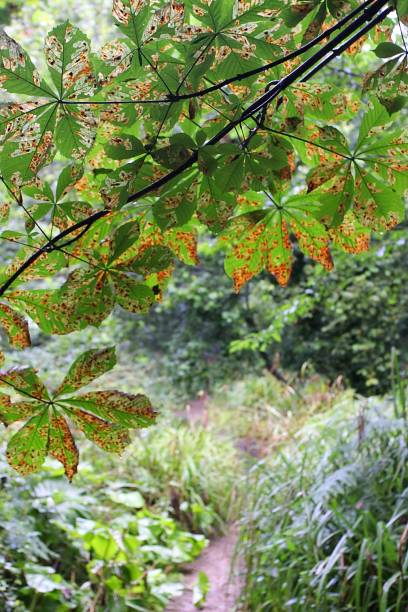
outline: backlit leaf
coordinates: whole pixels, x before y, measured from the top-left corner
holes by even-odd
[[[114,367],[116,363],[115,347],[105,349],[91,349],[81,354],[74,362],[71,366],[66,376],[61,384],[55,392],[55,396],[70,393],[75,390],[85,386]]]
[[[43,464],[47,455],[48,449],[49,421],[48,409],[43,407],[41,412],[29,420],[10,440],[7,447],[7,459],[10,465],[23,476],[39,470]]]
[[[88,412],[90,412],[107,421],[130,428],[147,426],[153,423],[157,415],[153,409],[149,399],[143,395],[133,395],[117,391],[97,391],[79,395],[73,398],[67,398],[62,400],[68,404],[82,408]]]
[[[28,324],[21,315],[4,303],[0,303],[0,324],[7,332],[9,340],[12,345],[22,349],[28,347],[31,343]]]

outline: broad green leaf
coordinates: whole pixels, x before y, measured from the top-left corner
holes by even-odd
[[[68,315],[69,319],[77,320],[81,326],[90,325],[98,326],[112,311],[114,304],[114,297],[109,282],[108,274],[97,268],[96,273],[92,270],[78,269],[73,271],[59,291],[57,298],[64,304],[68,311]]]
[[[3,303],[0,303],[0,325],[6,330],[9,340],[12,345],[22,349],[28,347],[31,343],[28,324],[22,316],[7,305]]]
[[[289,282],[292,266],[292,251],[287,224],[280,211],[267,214],[265,211],[257,211],[234,218],[225,233],[234,246],[225,261],[225,271],[233,279],[235,290],[238,292],[246,282],[265,268],[274,275],[280,285],[284,286]]]
[[[362,144],[367,140],[372,129],[378,126],[383,126],[389,122],[390,120],[389,116],[386,110],[381,104],[374,100],[371,104],[373,106],[364,115],[360,125],[358,139],[355,148],[355,154],[360,149]]]
[[[147,312],[155,301],[155,297],[153,291],[145,284],[123,274],[114,274],[112,277],[115,289],[115,295],[117,303],[124,309],[134,313],[142,313]]]
[[[5,386],[13,389],[25,397],[29,397],[47,401],[51,399],[46,388],[38,376],[36,370],[31,367],[25,366],[17,366],[5,371],[0,371],[0,386]]]
[[[148,247],[140,253],[137,257],[126,262],[123,266],[146,277],[150,274],[160,272],[172,266],[174,259],[174,257],[171,251],[168,247],[157,245],[159,246],[154,246]]]
[[[78,408],[66,409],[70,417],[87,438],[108,452],[117,453],[121,453],[130,442],[128,431],[125,427],[110,423],[90,413]]]
[[[191,156],[191,151],[181,144],[170,144],[170,145],[156,149],[150,153],[151,155],[156,162],[160,164],[166,168],[172,169],[176,169],[183,165]]]
[[[93,74],[89,56],[90,52],[90,44],[88,38],[76,27],[67,21],[53,29],[47,36],[45,42],[45,59],[53,81],[60,99],[66,99],[92,95],[95,90],[95,78]]]
[[[105,147],[106,154],[112,159],[119,160],[129,159],[146,153],[145,148],[140,140],[134,136],[124,133],[120,135],[112,137]]]
[[[60,152],[63,156],[77,160],[83,160],[85,156],[94,144],[98,125],[98,121],[94,112],[90,106],[74,104],[63,104],[59,110],[58,121],[55,133],[55,142]]]
[[[140,231],[138,223],[135,221],[129,221],[115,230],[112,240],[112,253],[109,259],[109,263],[116,260],[132,246],[138,239],[140,235]]]
[[[143,158],[141,158],[136,161],[128,163],[110,172],[104,181],[100,191],[103,200],[106,207],[110,209],[115,209],[126,204],[128,196],[131,193],[136,189],[137,176],[139,171],[143,164]]]
[[[56,290],[32,290],[30,291],[15,291],[7,295],[9,301],[23,309],[26,313],[45,333],[62,335],[82,329],[88,324],[86,320],[80,319],[76,315],[76,305],[74,301],[70,302],[62,301],[60,293]]]
[[[157,414],[153,409],[150,400],[144,395],[133,395],[117,391],[96,391],[83,394],[70,398],[65,398],[63,402],[83,409],[94,414],[107,421],[129,428],[145,427],[150,425],[155,421]]]
[[[46,83],[42,79],[27,54],[14,39],[8,36],[4,30],[0,30],[0,86],[4,89],[12,93],[31,95],[37,97],[54,97],[53,93]]]
[[[50,418],[49,423],[49,434],[48,451],[51,456],[62,463],[67,478],[71,481],[77,470],[79,459],[79,454],[72,434],[65,418],[55,410]]]
[[[1,152],[2,174],[14,187],[19,188],[33,179],[41,168],[52,160],[55,152],[54,135],[57,119],[57,109],[55,104],[39,104],[30,113],[24,112],[22,116],[23,122],[13,123],[14,129],[5,134],[3,147]],[[8,131],[9,120],[3,124]],[[12,114],[16,111],[13,107]]]
[[[70,164],[65,167],[59,176],[56,189],[56,201],[58,201],[65,197],[75,186],[76,183],[82,178],[84,171],[84,167],[82,163],[73,163],[75,164]]]
[[[368,227],[376,231],[385,231],[393,228],[403,219],[405,210],[403,200],[400,195],[391,188],[383,184],[385,183],[364,170],[359,169],[356,179],[356,186],[355,197],[353,207],[354,214],[363,226]]]
[[[97,378],[113,368],[116,364],[115,347],[104,349],[91,349],[81,354],[74,362],[71,366],[66,376],[60,386],[55,391],[54,397],[65,394],[71,393],[75,390],[87,385]]]
[[[47,408],[42,407],[42,411],[38,414],[30,419],[10,440],[7,447],[7,459],[10,465],[20,474],[25,475],[38,471],[44,463],[48,451],[49,437],[49,416]]]
[[[36,414],[44,408],[44,404],[33,401],[26,401],[12,402],[10,396],[2,393],[0,395],[0,421],[7,426],[17,421],[26,419]]]
[[[390,42],[383,42],[378,45],[374,51],[376,55],[380,58],[385,58],[392,57],[399,54],[404,54],[404,49],[398,45],[394,43]]]

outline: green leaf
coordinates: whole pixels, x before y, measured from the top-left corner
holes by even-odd
[[[90,62],[90,44],[88,38],[76,27],[67,21],[50,31],[45,40],[45,59],[55,86],[61,99],[77,98],[83,96],[89,96],[94,93],[96,83]]]
[[[153,291],[147,285],[140,282],[123,274],[114,274],[112,277],[114,284],[116,301],[124,309],[134,313],[143,313],[147,312],[155,301],[155,297]]]
[[[169,248],[164,246],[152,246],[145,249],[140,255],[124,264],[126,268],[146,276],[150,274],[160,272],[168,268],[173,264],[174,258],[173,254]]]
[[[31,418],[10,440],[7,447],[7,459],[10,465],[19,473],[25,475],[38,471],[44,463],[48,450],[49,416],[47,408],[42,407],[42,412]]]
[[[397,0],[396,2],[396,6],[398,13],[399,17],[406,17],[408,14],[408,0]]]
[[[112,253],[109,259],[109,262],[113,262],[129,249],[139,238],[140,234],[139,224],[135,221],[129,221],[115,230],[113,237]]]
[[[113,368],[116,364],[115,347],[104,349],[91,349],[81,354],[74,362],[71,366],[66,376],[60,386],[55,391],[54,397],[69,393],[86,385]]]
[[[181,144],[170,144],[170,145],[156,149],[150,153],[151,155],[156,162],[162,165],[167,168],[172,169],[176,169],[183,165],[191,156],[191,151]]]
[[[51,334],[67,334],[82,329],[88,324],[87,320],[81,319],[76,316],[77,306],[74,301],[68,302],[62,301],[60,292],[56,290],[33,290],[31,291],[15,291],[7,295],[9,301],[17,305],[24,310],[29,317],[46,333]]]
[[[58,201],[65,197],[75,186],[75,185],[82,177],[84,173],[84,167],[82,163],[73,163],[75,164],[70,164],[65,167],[59,176],[56,189],[56,201]]]
[[[359,150],[361,146],[368,138],[372,129],[378,126],[382,126],[388,123],[390,119],[386,109],[375,100],[371,102],[372,106],[364,115],[360,125],[359,133],[354,153],[355,153]]]
[[[385,231],[391,229],[397,225],[404,217],[405,210],[403,198],[391,188],[385,185],[383,181],[378,179],[373,175],[364,170],[359,168],[356,180],[356,189],[353,210],[356,217],[364,227],[368,227],[376,231]]]
[[[31,367],[25,366],[17,367],[17,366],[5,371],[0,371],[0,386],[6,386],[13,389],[24,396],[49,401],[50,397],[46,388],[37,375],[36,371]]]
[[[15,108],[11,105],[7,108],[11,110],[7,122],[3,123],[6,131],[4,144],[1,153],[2,174],[14,187],[18,188],[32,180],[43,166],[51,161],[55,153],[54,142],[54,134],[57,117],[56,104],[35,104],[27,103],[32,110],[22,113],[23,123],[17,122],[11,123],[12,127],[9,131],[10,120],[15,114]]]
[[[37,413],[45,407],[43,403],[31,401],[26,401],[12,402],[10,396],[2,393],[0,395],[0,421],[7,426],[19,420],[24,420]]]
[[[82,160],[95,143],[98,122],[97,118],[91,107],[75,104],[70,105],[64,104],[60,112],[55,134],[56,144],[60,152],[63,156],[77,160]]]
[[[138,509],[142,508],[145,504],[143,497],[138,491],[121,491],[116,490],[108,492],[108,495],[114,503],[123,505],[129,508],[134,508]]]
[[[221,167],[215,174],[214,177],[217,188],[224,192],[233,191],[240,188],[244,177],[244,170],[243,157],[239,156],[237,159],[233,160],[225,166]]]
[[[114,304],[114,296],[110,287],[108,274],[103,271],[95,272],[91,269],[79,269],[72,271],[64,284],[54,298],[59,300],[65,307],[69,321],[73,320],[81,328],[87,325],[92,325],[99,326],[102,321],[109,315],[113,308]]]
[[[8,335],[10,343],[14,346],[22,349],[28,347],[31,343],[28,324],[22,316],[7,305],[3,303],[0,303],[0,324],[6,331]]]
[[[378,58],[385,58],[392,57],[399,54],[403,54],[405,52],[404,49],[394,43],[390,42],[383,42],[378,45],[374,51]]]
[[[146,153],[145,147],[139,139],[131,135],[123,133],[110,139],[109,143],[104,147],[107,154],[111,159],[120,160],[129,159]]]
[[[10,92],[41,97],[56,97],[48,86],[41,78],[27,54],[14,39],[8,36],[4,30],[0,30],[0,86]]]
[[[193,587],[193,603],[195,607],[200,608],[205,604],[206,598],[209,591],[210,587],[209,579],[206,573],[201,570],[198,574],[198,578],[197,582]]]
[[[109,423],[87,412],[78,408],[66,409],[71,418],[87,438],[108,452],[117,453],[121,453],[130,441],[127,428]]]
[[[66,419],[55,410],[51,417],[49,424],[49,432],[48,451],[51,456],[62,463],[67,478],[71,481],[77,470],[79,459],[79,453],[72,434],[67,423]]]
[[[264,268],[274,275],[280,285],[284,286],[289,282],[292,266],[292,251],[287,224],[279,210],[268,214],[264,211],[255,211],[234,218],[224,232],[233,246],[225,260],[225,271],[233,279],[235,290],[238,292],[244,284]]]
[[[150,400],[144,395],[133,395],[117,391],[96,391],[69,398],[63,399],[64,403],[76,406],[94,414],[107,421],[129,428],[136,428],[149,426],[155,421],[157,414],[153,409]]]

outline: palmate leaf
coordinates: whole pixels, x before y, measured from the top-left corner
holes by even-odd
[[[0,33],[0,86],[12,93],[31,95],[33,99],[23,103],[5,103],[0,106],[0,158],[3,177],[16,189],[31,181],[42,167],[51,161],[57,148],[64,156],[82,160],[94,143],[98,121],[90,105],[74,104],[78,98],[93,95],[97,89],[96,80],[90,64],[90,48],[89,41],[79,29],[66,22],[52,30],[46,38],[45,49],[46,62],[54,85],[55,91],[41,78],[27,55],[17,42],[4,33]]]
[[[302,250],[310,257],[323,265],[329,271],[333,265],[329,249],[329,236],[324,226],[318,221],[308,214],[298,199],[294,198],[287,201],[284,206],[270,210],[265,209],[243,214],[233,219],[223,234],[223,238],[233,245],[226,257],[225,268],[227,274],[233,278],[236,291],[240,290],[247,281],[264,269],[273,274],[280,285],[285,286],[289,282],[292,266],[292,246],[290,238],[290,231],[294,234]]]
[[[69,419],[91,440],[105,450],[112,452],[121,452],[129,442],[129,429],[149,426],[155,421],[156,415],[148,398],[142,394],[135,395],[122,393],[116,390],[91,392],[81,395],[66,397],[70,393],[90,383],[97,377],[110,370],[116,363],[114,348],[100,350],[96,349],[87,351],[76,359],[64,380],[54,392],[48,392],[32,368],[14,369],[0,372],[0,385],[12,388],[15,393],[23,396],[24,401],[12,401],[9,395],[0,394],[0,420],[7,426],[28,418],[27,422],[10,438],[7,449],[7,459],[11,466],[23,475],[38,471],[44,462],[48,454],[62,463],[67,476],[71,481],[77,470],[79,453],[67,421]]]

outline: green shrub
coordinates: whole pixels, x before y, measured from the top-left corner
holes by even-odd
[[[393,346],[400,350],[402,363],[407,363],[408,329],[408,254],[406,229],[389,236],[380,244],[374,245],[371,251],[352,258],[339,255],[335,261],[335,270],[328,275],[316,269],[307,273],[306,279],[299,287],[300,294],[306,290],[313,304],[305,316],[301,316],[296,324],[287,326],[284,333],[281,351],[283,367],[300,368],[305,361],[311,362],[317,371],[333,379],[341,374],[354,389],[366,394],[381,393],[387,390],[390,377],[390,351]]]
[[[267,461],[260,462],[251,472],[247,486],[251,491],[242,520],[240,547],[246,562],[246,579],[243,597],[246,608],[252,612],[291,610],[295,612],[314,610],[331,612],[336,610],[371,611],[405,610],[408,600],[408,537],[407,526],[408,488],[408,441],[406,423],[391,416],[391,405],[385,401],[374,401],[367,411],[343,400],[324,416],[320,415],[311,420],[291,447]]]
[[[132,481],[116,481],[105,478],[104,488],[98,487],[83,474],[76,484],[69,484],[60,474],[60,469],[50,464],[47,475],[22,479],[2,464],[3,479],[0,500],[0,609],[6,611],[55,611],[96,609],[103,611],[132,609],[150,611],[163,610],[171,597],[181,593],[183,588],[178,568],[196,557],[206,545],[206,537],[185,531],[165,512],[153,512],[148,509],[142,496]]]

